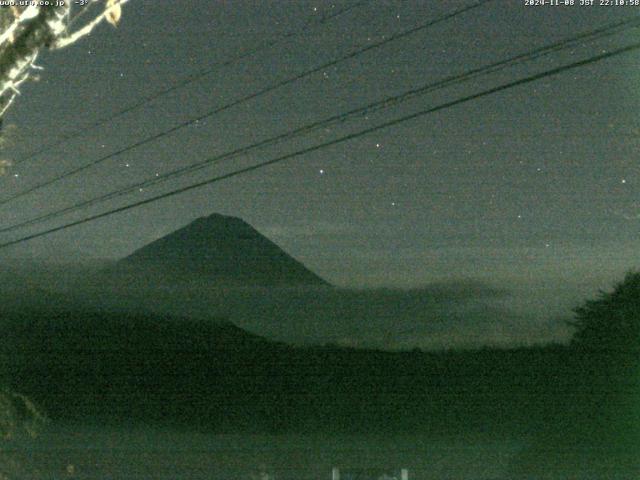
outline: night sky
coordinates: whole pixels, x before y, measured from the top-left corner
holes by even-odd
[[[640,54],[636,51],[463,104],[223,182],[6,249],[6,257],[41,258],[58,263],[101,258],[117,258],[200,217],[216,212],[241,217],[323,277],[341,286],[416,286],[443,280],[472,279],[529,290],[532,309],[542,300],[552,305],[561,289],[590,295],[595,287],[605,288],[637,264],[636,246],[640,217],[638,146],[640,130]],[[229,66],[217,68],[211,74],[96,129],[85,131],[87,126],[193,74],[346,7],[355,1],[281,1],[131,0],[117,29],[105,24],[90,37],[65,50],[41,56],[41,81],[28,84],[4,121],[9,142],[2,155],[14,162],[71,132],[73,139],[13,167],[0,181],[0,199],[281,80],[474,2],[466,1],[371,1]],[[8,225],[261,140],[311,122],[640,13],[640,7],[527,7],[522,0],[497,0],[415,34],[393,42],[226,111],[0,207],[0,223]],[[52,221],[0,236],[2,242],[274,157],[507,82],[638,41],[637,28],[624,33],[538,59],[292,140]]]

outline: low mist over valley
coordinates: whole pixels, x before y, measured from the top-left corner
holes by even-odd
[[[5,267],[4,282],[15,292],[15,298],[6,298],[5,307],[26,302],[46,308],[83,308],[88,310],[123,311],[160,314],[201,319],[224,319],[248,331],[273,340],[299,345],[334,345],[390,349],[422,349],[474,348],[485,346],[520,346],[569,341],[570,329],[565,322],[572,317],[569,308],[546,311],[542,305],[530,305],[537,292],[512,290],[510,285],[494,285],[471,279],[447,280],[415,288],[353,288],[334,286],[312,272],[242,220],[220,215],[211,215],[153,242],[120,260],[97,262],[88,265],[10,264]],[[24,294],[29,300],[19,299]]]

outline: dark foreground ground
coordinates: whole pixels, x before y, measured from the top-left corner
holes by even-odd
[[[41,438],[19,446],[20,453],[7,452],[15,442],[6,443],[5,454],[67,477],[88,478],[216,478],[212,472],[220,472],[221,478],[259,478],[261,464],[278,478],[329,478],[330,467],[342,464],[358,469],[410,468],[417,478],[640,478],[638,355],[608,351],[582,351],[563,346],[520,349],[430,353],[418,351],[386,352],[327,347],[295,348],[257,338],[227,323],[127,314],[112,315],[83,312],[61,312],[46,314],[23,311],[3,314],[1,351],[5,384],[31,397],[52,419]]]
[[[299,434],[261,435],[224,435],[153,429],[93,429],[78,427],[74,429],[52,429],[27,448],[32,466],[52,478],[105,479],[258,479],[262,473],[278,479],[313,479],[330,480],[332,467],[340,467],[343,478],[377,478],[383,475],[399,475],[400,468],[409,468],[410,478],[434,479],[451,478],[465,479],[490,478],[505,478],[513,460],[524,445],[523,439],[493,438],[487,436],[430,438],[418,435],[303,435]]]

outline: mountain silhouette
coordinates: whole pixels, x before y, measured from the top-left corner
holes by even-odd
[[[179,282],[190,281],[211,281],[221,286],[329,286],[327,282],[300,263],[240,218],[218,214],[214,214],[196,220],[184,227],[148,244],[118,262],[115,270],[144,273],[150,277]]]

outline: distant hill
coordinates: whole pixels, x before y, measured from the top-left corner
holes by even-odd
[[[0,326],[0,384],[27,395],[55,422],[67,421],[95,423],[172,425],[212,432],[419,432],[452,434],[473,431],[510,431],[514,433],[535,433],[555,411],[577,412],[567,420],[580,421],[581,404],[611,393],[600,385],[597,391],[578,372],[602,363],[585,355],[576,355],[566,346],[526,349],[431,352],[391,352],[334,347],[297,348],[266,340],[219,319],[197,320],[172,316],[81,311],[52,312],[16,312],[2,315]]]
[[[110,269],[113,273],[142,273],[172,281],[196,281],[209,280],[225,286],[280,286],[284,285],[329,286],[327,282],[314,273],[244,221],[235,217],[214,214],[196,220],[184,227],[146,245],[120,261]]]
[[[7,312],[22,311],[26,309],[33,310],[43,310],[52,311],[67,308],[70,304],[64,297],[44,289],[27,274],[23,275],[18,269],[13,269],[3,264],[0,274],[0,292],[2,296],[0,303],[0,315]]]

